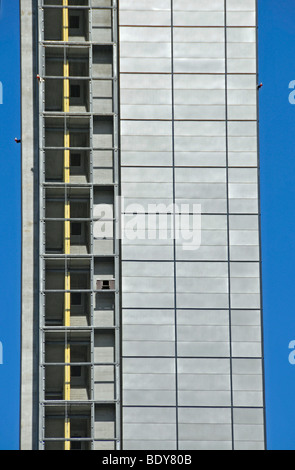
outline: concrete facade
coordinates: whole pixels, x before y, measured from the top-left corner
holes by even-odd
[[[123,443],[124,449],[263,449],[265,445],[261,318],[259,204],[257,113],[256,0],[215,0],[210,2],[174,0],[121,0],[119,14],[120,36],[121,152],[121,184],[126,224],[131,223],[136,204],[140,204],[145,215],[139,239],[122,236]],[[183,245],[184,239],[160,239],[160,215],[149,225],[148,213],[154,210],[151,205],[160,203],[168,206],[186,204],[185,211],[193,215],[195,204],[201,207],[201,243],[195,241],[195,250],[186,250]],[[168,216],[168,224],[172,225],[174,216]]]

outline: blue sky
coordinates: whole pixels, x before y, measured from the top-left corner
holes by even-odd
[[[267,431],[268,449],[295,450],[295,366],[288,362],[290,341],[295,340],[295,213],[294,209],[295,199],[295,105],[289,104],[289,83],[295,79],[295,33],[294,0],[259,0],[259,79],[264,85],[260,92],[260,138],[262,241],[264,320],[265,372]]]
[[[0,450],[13,450],[19,448],[19,403],[20,345],[20,286],[21,278],[20,267],[21,245],[21,213],[20,146],[14,142],[14,138],[20,136],[20,70],[18,4],[17,0],[2,0],[2,10],[0,16],[0,80],[3,85],[3,104],[0,104],[0,172],[1,176],[0,193],[0,218],[1,222],[0,241],[0,341],[3,346],[3,362],[0,366]],[[10,8],[13,1],[14,8]]]

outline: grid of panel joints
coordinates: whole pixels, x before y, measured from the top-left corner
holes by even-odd
[[[119,246],[116,235],[119,151],[118,146],[117,18],[117,2],[109,0],[93,0],[89,3],[83,0],[47,0],[39,2],[39,54],[40,150],[40,388],[40,449],[120,449],[120,377]],[[68,308],[69,324],[63,319]],[[63,389],[68,385],[68,397]],[[67,36],[62,32],[67,28]],[[67,275],[70,281],[66,284]]]
[[[229,425],[223,428],[228,428],[227,436],[230,436],[225,445],[247,445],[246,433],[253,441],[247,444],[255,446],[257,435],[260,436],[262,411],[261,390],[258,381],[261,379],[262,372],[258,364],[261,364],[260,312],[259,292],[255,290],[253,296],[247,294],[249,288],[251,293],[251,282],[256,290],[259,282],[259,256],[257,257],[257,249],[251,247],[253,238],[257,243],[258,221],[257,200],[255,201],[248,191],[257,190],[257,147],[247,152],[245,148],[248,143],[255,141],[255,136],[248,135],[249,129],[252,132],[256,128],[256,83],[255,58],[253,62],[253,55],[249,61],[246,55],[255,49],[255,39],[247,41],[238,49],[237,36],[245,37],[250,33],[251,37],[255,36],[255,25],[252,23],[254,17],[255,2],[244,2],[242,6],[240,2],[230,1],[226,3],[231,39],[224,45],[224,6],[226,2],[218,0],[207,4],[205,2],[187,2],[175,1],[176,11],[174,12],[175,26],[175,37],[183,39],[180,42],[204,42],[203,38],[211,35],[211,42],[215,42],[214,37],[221,37],[221,60],[207,60],[208,51],[200,47],[194,51],[206,56],[176,56],[186,49],[186,53],[190,44],[182,44],[182,49],[177,43],[174,60],[175,74],[174,77],[178,87],[176,92],[174,88],[175,97],[177,92],[177,100],[175,108],[177,121],[188,121],[183,125],[177,122],[176,174],[177,174],[178,193],[180,193],[180,185],[192,188],[197,203],[202,196],[197,197],[205,183],[212,183],[210,187],[217,190],[222,188],[223,197],[218,195],[211,199],[204,199],[205,210],[202,219],[205,221],[204,231],[202,231],[209,243],[206,244],[212,255],[212,240],[210,244],[210,235],[221,235],[223,241],[225,235],[225,243],[220,244],[225,246],[216,247],[219,248],[218,256],[210,256],[209,250],[207,254],[199,251],[193,264],[189,259],[178,255],[177,269],[180,276],[178,278],[178,286],[182,286],[182,292],[178,292],[178,318],[182,323],[177,326],[178,331],[182,331],[179,340],[182,338],[181,354],[179,349],[179,364],[181,364],[182,374],[186,370],[189,374],[189,361],[182,360],[181,355],[188,355],[196,359],[190,362],[196,369],[199,366],[199,377],[205,375],[211,363],[212,371],[215,370],[215,376],[217,381],[217,371],[219,366],[222,367],[230,363],[222,357],[226,356],[231,358],[231,374],[226,366],[226,375],[233,376],[234,382],[231,384],[231,393],[235,396],[231,398],[236,407],[233,409],[233,416],[231,416],[231,406],[226,411],[225,423]],[[142,192],[137,194],[143,197],[144,183],[149,182],[151,187],[157,177],[162,184],[157,186],[162,190],[167,182],[171,183],[171,171],[163,168],[169,158],[164,161],[163,152],[157,156],[163,158],[161,163],[147,163],[152,152],[146,153],[142,160],[143,153],[139,157],[132,150],[131,138],[137,145],[140,139],[138,130],[144,131],[144,138],[147,139],[146,134],[151,136],[153,132],[160,136],[161,130],[168,129],[169,123],[164,123],[161,128],[160,120],[168,120],[169,113],[163,104],[163,96],[168,96],[169,90],[161,95],[161,102],[158,95],[156,107],[142,106],[149,101],[143,101],[143,94],[140,95],[139,90],[132,90],[128,96],[128,81],[134,85],[139,82],[139,76],[143,84],[148,76],[151,80],[153,77],[152,73],[156,75],[169,73],[169,57],[159,56],[164,50],[167,55],[167,44],[158,44],[160,47],[144,44],[141,50],[146,54],[145,61],[136,50],[141,44],[133,44],[133,50],[131,45],[122,45],[121,83],[125,85],[124,95],[121,93],[123,98],[123,109],[122,118],[127,122],[122,122],[122,134],[128,137],[123,140],[122,161],[126,163],[123,173],[123,184],[130,195],[133,190],[134,194],[129,199],[135,198],[135,191],[139,191],[141,182]],[[129,368],[132,362],[134,370],[137,368],[141,371],[153,362],[154,368],[160,367],[160,360],[148,359],[143,345],[141,346],[141,360],[135,358],[139,350],[136,346],[143,337],[146,341],[148,332],[151,334],[150,341],[154,340],[157,329],[157,337],[161,337],[160,328],[153,325],[150,317],[150,331],[146,327],[145,332],[142,319],[136,318],[136,314],[148,304],[150,309],[141,310],[142,316],[145,317],[148,324],[148,316],[152,314],[156,324],[159,322],[159,316],[156,315],[156,310],[151,310],[161,305],[157,302],[160,296],[160,288],[163,294],[166,285],[171,284],[171,279],[155,279],[151,286],[151,278],[137,278],[135,273],[147,271],[148,260],[153,261],[155,266],[151,267],[150,276],[156,276],[151,273],[157,270],[168,273],[165,267],[172,264],[166,262],[171,259],[171,247],[165,247],[167,253],[170,252],[166,259],[155,264],[160,258],[150,256],[154,246],[149,246],[144,252],[143,246],[130,246],[125,250],[124,273],[127,275],[123,280],[125,285],[123,304],[127,308],[124,314],[126,390],[127,388],[127,380],[131,382],[131,367]],[[150,7],[153,8],[150,1],[135,5],[127,0],[122,0],[120,13],[122,32],[121,39],[132,37],[132,27],[137,33],[134,33],[134,38],[138,32],[138,42],[143,42],[143,37],[154,39],[147,39],[146,42],[153,42],[158,30],[159,31],[159,43],[165,36],[169,37],[169,31],[165,32],[170,20],[169,11],[170,1],[163,1],[153,11],[148,11]],[[219,353],[221,355],[214,369],[214,359],[210,361],[202,359],[202,355],[219,355],[207,349],[207,354],[200,350],[202,325],[189,326],[189,318],[194,314],[196,322],[202,319],[206,322],[206,314],[208,317],[207,333],[215,327],[208,322],[214,322],[213,312],[219,317],[219,322],[225,321],[225,324],[220,325],[218,331],[217,324],[214,332],[220,336],[221,331],[227,331],[227,344],[233,347],[230,356],[228,350],[226,354],[220,350]],[[231,152],[227,154],[231,160],[226,162],[224,149],[219,153],[213,147],[216,142],[228,139],[224,134],[205,135],[208,146],[212,145],[211,153],[209,152],[206,155],[207,166],[205,162],[205,154],[195,152],[197,139],[200,146],[201,134],[200,131],[208,132],[209,124],[204,121],[212,121],[212,127],[221,128],[225,131],[225,121],[231,120],[227,130],[230,135]],[[222,310],[228,308],[227,302],[231,294],[228,289],[226,292],[214,291],[216,295],[210,294],[211,291],[205,291],[207,295],[198,295],[192,290],[196,288],[196,282],[191,283],[188,268],[190,267],[191,276],[198,279],[191,279],[199,283],[198,290],[201,284],[205,290],[209,284],[211,290],[214,287],[212,279],[216,273],[226,270],[220,277],[224,276],[228,279],[229,264],[231,265],[230,271],[232,276],[231,283],[232,301],[231,301],[232,312],[231,321],[229,326],[229,310]],[[147,419],[150,424],[151,408],[145,412],[144,408],[130,408],[136,404],[132,402],[131,393],[125,408],[125,428],[129,430],[125,433],[126,443],[133,440],[132,445],[136,445],[136,423],[138,423],[139,412],[142,420]],[[192,93],[192,90],[187,90],[187,106],[180,102],[180,85],[196,82],[206,84],[200,94]],[[226,88],[231,119],[225,120],[225,73],[221,65],[224,64],[225,46],[229,60],[231,79]],[[195,354],[184,353],[184,337],[191,339],[187,341],[187,351],[190,344],[193,347],[194,334],[198,333],[195,343]],[[168,310],[158,311],[163,317],[163,331],[165,331],[165,338],[171,337],[167,332],[172,330],[169,322],[169,331],[167,325],[164,329],[164,321],[167,322]],[[184,436],[184,428],[189,428],[188,414],[185,418],[184,410],[182,412],[181,435]],[[190,153],[181,153],[181,139],[193,147]],[[162,294],[161,308],[167,307],[168,298],[172,299],[172,294],[170,296]],[[224,197],[226,185],[230,189],[230,210],[227,207],[228,198]],[[222,95],[222,105],[213,106],[215,96]],[[173,362],[163,359],[163,370],[168,370]],[[200,100],[203,105],[210,92],[209,99],[212,107],[198,106]],[[202,29],[195,28],[196,24],[201,19],[205,21],[207,28],[202,25]],[[200,304],[204,304],[205,298],[215,311],[210,311],[205,304],[201,310]],[[168,418],[168,409],[163,419],[169,419],[169,423],[173,422],[173,411]],[[195,423],[195,429],[201,428],[202,423],[206,422],[205,414],[199,424]],[[197,396],[199,396],[199,404],[201,404],[201,393],[194,393],[196,407],[198,403]],[[231,425],[235,431],[237,442],[232,442]],[[242,106],[247,94],[250,94],[252,107],[246,101]],[[138,74],[140,65],[142,73],[144,69],[146,76],[137,75],[137,82],[134,74]],[[148,406],[143,396],[136,403]],[[199,304],[199,312],[189,309],[193,305]],[[154,408],[159,418],[160,412],[164,414],[165,409]],[[201,417],[202,409],[191,408],[192,413],[198,412]],[[187,131],[191,125],[197,132],[190,134]],[[200,70],[202,63],[210,68],[202,72]],[[224,247],[231,245],[231,258],[229,263],[229,251]],[[150,294],[148,298],[148,290],[154,288],[157,294]],[[146,286],[139,302],[136,296],[143,292],[143,284]],[[198,10],[198,6],[206,11],[192,13],[193,9]],[[218,86],[214,89],[214,82],[222,83],[220,90]],[[204,119],[205,109],[212,114]],[[152,123],[150,126],[148,120],[157,121],[158,127]],[[243,407],[247,401],[249,409],[240,409],[239,406]],[[162,355],[164,350],[164,332],[162,338]],[[256,432],[250,435],[251,423]],[[148,166],[159,165],[159,168],[149,169]],[[183,199],[189,198],[183,189]],[[195,123],[189,121],[192,119],[192,112],[196,112],[193,119]],[[155,193],[149,192],[150,198],[155,197]],[[218,29],[208,26],[216,23]],[[156,138],[148,149],[155,146]],[[147,427],[140,427],[146,431],[145,438],[147,438]],[[251,419],[251,404],[253,404],[253,415]],[[210,173],[213,180],[206,180]],[[163,247],[159,247],[159,252],[164,253]],[[251,363],[253,367],[249,367],[247,378],[246,370]],[[217,70],[211,70],[215,62]],[[170,178],[164,181],[165,173]],[[193,253],[186,252],[191,259]],[[218,48],[216,44],[212,44],[216,51]],[[157,96],[149,90],[150,96]],[[231,342],[229,343],[228,333],[230,332]],[[230,243],[228,243],[228,235],[230,232]],[[190,284],[189,295],[186,290]],[[219,119],[216,119],[216,113],[219,113]],[[214,121],[223,121],[223,125]],[[224,285],[225,279],[219,279]],[[123,72],[127,72],[129,75],[124,76]],[[190,305],[189,296],[192,300],[192,305]],[[153,131],[149,135],[147,129]],[[245,135],[239,131],[244,129]],[[133,397],[137,390],[133,389]],[[254,182],[248,179],[254,177]],[[185,335],[185,329],[190,332]],[[236,196],[240,191],[241,197]],[[240,148],[235,151],[234,146]],[[213,414],[217,414],[212,407]],[[258,411],[255,418],[255,409]],[[214,9],[219,10],[213,14]],[[236,55],[239,51],[241,57]],[[172,102],[164,102],[168,105]],[[253,121],[248,125],[247,121]],[[225,174],[227,173],[225,186]],[[150,333],[154,327],[154,333]],[[202,371],[202,363],[205,369]],[[206,394],[209,402],[209,394]],[[211,90],[210,82],[213,83]],[[129,148],[126,150],[128,141]],[[216,422],[215,431],[218,427]],[[248,384],[244,382],[248,379]],[[258,429],[258,434],[254,436]],[[154,435],[155,427],[152,433]]]

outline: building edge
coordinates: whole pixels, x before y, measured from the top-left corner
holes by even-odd
[[[38,349],[36,347],[36,324],[35,320],[36,310],[36,298],[35,283],[38,278],[38,264],[36,264],[36,235],[38,231],[36,223],[36,202],[35,189],[38,184],[38,169],[36,165],[36,148],[38,147],[35,130],[35,105],[34,78],[36,50],[35,41],[36,32],[35,25],[35,1],[20,0],[21,60],[21,133],[22,145],[21,156],[22,178],[22,286],[21,309],[21,373],[20,450],[34,450],[37,445],[36,437],[37,423],[36,403],[39,403],[34,398],[36,391],[36,377],[38,373],[36,369]]]

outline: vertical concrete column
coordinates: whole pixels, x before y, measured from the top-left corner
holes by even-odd
[[[33,438],[33,397],[34,391],[33,387],[34,349],[34,173],[34,130],[34,96],[33,85],[34,63],[33,56],[34,52],[33,37],[33,12],[32,1],[20,0],[21,14],[21,87],[22,125],[22,324],[21,339],[22,343],[21,350],[21,450],[30,450],[34,447]]]

